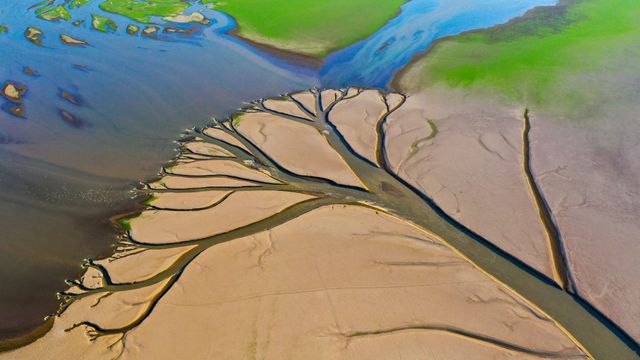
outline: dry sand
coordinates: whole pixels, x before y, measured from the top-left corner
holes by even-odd
[[[414,186],[428,195],[446,212],[461,223],[548,276],[552,276],[546,237],[523,171],[522,138],[524,108],[508,107],[494,102],[478,101],[453,92],[441,92],[437,90],[409,96],[407,104],[390,117],[388,132],[389,156],[396,172]],[[433,128],[426,120],[431,120],[438,132],[433,135]]]

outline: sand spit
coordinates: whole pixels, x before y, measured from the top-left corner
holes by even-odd
[[[42,37],[44,37],[44,32],[41,30],[37,28],[33,27],[29,27],[25,30],[24,35],[24,37],[29,41],[34,44],[38,46],[42,46]]]
[[[198,12],[194,12],[193,14],[187,15],[182,14],[168,17],[164,17],[163,20],[171,22],[180,23],[188,23],[195,22],[204,24],[208,24],[210,21],[202,14]]]
[[[61,34],[60,37],[61,42],[66,45],[73,46],[85,46],[89,45],[86,41],[69,36],[70,35]]]
[[[303,358],[308,359],[413,358],[482,359],[505,358],[588,358],[580,346],[568,333],[592,342],[570,319],[586,324],[586,332],[609,344],[608,336],[583,313],[574,313],[566,320],[550,305],[541,303],[546,299],[571,311],[571,299],[562,291],[539,281],[498,253],[482,253],[489,250],[445,221],[418,195],[391,172],[393,151],[408,152],[388,136],[391,116],[406,104],[404,95],[351,89],[342,91],[313,91],[285,96],[287,104],[258,100],[231,121],[215,122],[210,129],[196,130],[182,140],[180,157],[159,179],[138,190],[150,195],[148,209],[126,223],[129,228],[110,259],[85,261],[86,274],[61,295],[64,304],[50,332],[29,346],[1,355],[2,359],[46,358],[111,359],[188,359]],[[515,292],[528,288],[537,289],[527,301]],[[489,267],[491,263],[503,266],[504,274]],[[463,243],[475,250],[461,249]],[[526,283],[520,286],[513,276]]]

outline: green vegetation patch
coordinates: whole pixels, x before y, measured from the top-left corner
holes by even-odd
[[[92,14],[92,27],[97,30],[103,32],[112,32],[117,30],[117,24],[112,20],[106,17],[94,14]]]
[[[38,14],[38,17],[49,21],[57,21],[61,19],[67,21],[71,19],[71,16],[68,10],[62,6],[56,6],[54,7],[50,6],[46,6],[36,10],[36,14]]]
[[[0,34],[9,32],[9,30],[8,26],[4,25],[0,25]]]
[[[24,35],[24,37],[28,40],[34,44],[38,46],[42,46],[42,37],[44,36],[44,32],[41,30],[37,28],[33,27],[29,27],[25,30]]]
[[[154,195],[152,195],[143,202],[143,204],[148,206],[152,204],[154,201],[158,199],[158,197]]]
[[[188,2],[177,0],[149,0],[145,1],[127,0],[108,0],[100,4],[100,8],[105,11],[125,16],[135,21],[142,23],[149,23],[154,16],[161,17],[169,17],[182,14],[184,10],[191,6]]]
[[[324,56],[333,50],[343,48],[375,32],[400,11],[400,6],[407,0],[390,0],[375,2],[368,0],[268,0],[231,0],[215,4],[215,9],[228,13],[236,19],[239,25],[238,35],[253,41],[314,56]],[[211,0],[202,0],[204,4],[215,2]]]
[[[132,24],[128,24],[130,25],[127,25],[126,32],[130,35],[135,35],[140,31],[140,27],[136,25]]]
[[[131,231],[132,228],[130,219],[122,219],[117,221],[120,226],[127,231]]]
[[[69,5],[69,9],[79,8],[87,4],[93,0],[72,0]]]
[[[540,8],[524,17],[504,25],[459,36],[442,42],[413,66],[401,81],[402,87],[418,88],[435,83],[445,83],[452,87],[484,86],[497,89],[513,99],[532,101],[539,104],[559,94],[567,98],[562,101],[572,102],[574,107],[584,102],[583,90],[571,84],[564,83],[563,79],[573,75],[605,70],[618,58],[628,62],[634,56],[640,64],[640,7],[637,0],[575,0],[556,7]]]

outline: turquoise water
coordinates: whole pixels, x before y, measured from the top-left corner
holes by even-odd
[[[128,36],[124,27],[133,21],[120,16],[109,14],[120,26],[115,33],[102,33],[92,30],[88,21],[77,27],[70,24],[49,22],[35,18],[28,2],[0,0],[0,23],[11,28],[9,33],[0,35],[0,84],[9,80],[27,85],[24,119],[0,110],[0,294],[0,337],[12,336],[34,326],[57,306],[53,294],[64,287],[62,279],[77,275],[80,258],[107,254],[115,233],[108,222],[108,217],[132,206],[129,190],[141,179],[152,177],[162,163],[174,156],[172,140],[186,127],[205,124],[212,114],[220,117],[233,111],[242,101],[317,86],[350,86],[385,87],[394,73],[437,38],[506,21],[534,6],[552,4],[552,0],[459,0],[412,0],[404,6],[401,14],[372,36],[348,48],[330,55],[320,69],[308,64],[281,59],[252,47],[226,33],[236,26],[232,18],[197,4],[186,12],[201,11],[212,20],[210,25],[177,25],[189,30],[189,34],[159,34],[157,39]],[[27,26],[35,26],[44,31],[43,46],[39,48],[24,39],[23,33]],[[103,13],[95,0],[72,14],[88,20],[91,13]],[[64,46],[57,37],[66,34],[89,42],[89,47]],[[59,95],[62,91],[75,95],[80,104],[72,104]],[[39,74],[35,77],[23,73],[24,66],[34,68]],[[75,122],[60,115],[62,111],[75,117]]]

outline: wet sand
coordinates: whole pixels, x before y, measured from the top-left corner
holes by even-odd
[[[27,7],[17,4],[2,9],[12,30],[0,40],[10,59],[4,69],[4,78],[23,83],[29,88],[23,104],[16,105],[7,99],[0,117],[4,125],[0,137],[2,147],[28,157],[102,176],[124,177],[116,186],[119,196],[126,197],[130,182],[146,178],[155,173],[158,164],[171,156],[169,141],[180,128],[203,122],[213,111],[224,114],[228,107],[247,99],[308,87],[328,79],[317,80],[307,57],[287,59],[287,64],[223,35],[234,26],[227,16],[202,9],[204,16],[212,20],[209,25],[189,27],[189,32],[171,35],[167,31],[177,31],[177,27],[170,26],[152,36],[170,40],[171,44],[156,39],[125,36],[128,31],[137,34],[142,30],[120,24],[119,32],[112,36],[91,30],[91,21],[83,23],[80,17],[89,18],[90,13],[101,13],[96,3],[78,9],[68,27],[61,23],[40,21],[24,15]],[[104,220],[110,215],[108,207],[94,218],[82,217],[82,225],[73,221],[87,211],[79,207],[74,210],[78,215],[56,213],[55,203],[63,205],[58,196],[91,197],[97,194],[112,194],[112,188],[88,188],[67,180],[63,190],[44,187],[20,192],[20,200],[38,204],[39,209],[14,205],[8,206],[6,218],[24,230],[36,221],[47,226],[33,230],[33,239],[48,239],[31,246],[56,248],[32,258],[37,266],[17,259],[25,258],[27,240],[24,233],[13,230],[1,239],[12,248],[11,256],[0,268],[12,276],[2,284],[39,284],[28,288],[0,285],[1,292],[18,291],[10,297],[19,299],[15,302],[6,302],[4,316],[33,325],[54,308],[53,291],[61,286],[63,278],[75,273],[79,259],[90,254],[103,254],[112,238],[110,225]],[[391,72],[401,64],[385,60],[377,52],[369,58],[357,57],[360,65],[349,66],[349,71],[358,76],[357,83],[370,84],[374,80],[361,69],[384,68]],[[359,41],[364,50],[377,47],[375,37],[405,36],[401,28],[390,27],[371,37],[371,41]],[[383,49],[390,58],[413,52],[414,48],[397,44]],[[10,321],[0,321],[0,336],[21,332],[26,324],[11,323],[10,329],[2,328]],[[91,46],[65,47],[61,35],[84,41]],[[401,23],[423,24],[432,22],[430,17],[402,18]],[[37,47],[25,40],[23,30],[30,25],[38,26],[29,35],[34,42],[44,46]],[[350,77],[335,76],[341,85],[354,83]],[[28,272],[16,268],[37,269],[50,264],[49,271]],[[43,192],[47,201],[34,200],[31,194]],[[457,14],[454,8],[444,6],[447,17]],[[100,232],[85,230],[100,221]],[[65,94],[79,95],[80,102],[74,101]],[[83,206],[96,208],[95,202],[87,201]],[[466,27],[482,26],[472,20]],[[325,71],[337,65],[328,61]],[[144,170],[135,168],[141,163],[147,164]],[[6,183],[14,183],[11,172]],[[429,38],[420,38],[416,43],[427,42]],[[39,174],[25,180],[41,179]],[[404,8],[403,14],[411,13],[412,9]],[[488,22],[500,21],[486,16]],[[291,69],[290,62],[300,66]],[[73,250],[57,248],[58,244]],[[55,261],[46,254],[55,254]],[[45,195],[50,190],[55,196]]]
[[[109,254],[116,234],[108,218],[133,206],[129,191],[141,180],[155,176],[160,165],[175,155],[172,142],[184,127],[205,123],[212,114],[224,115],[246,99],[311,86],[317,82],[307,70],[293,67],[225,36],[223,18],[203,29],[188,41],[167,42],[129,37],[123,27],[120,35],[109,35],[90,30],[89,22],[80,27],[39,21],[38,27],[47,34],[38,48],[23,38],[22,31],[36,20],[23,14],[27,5],[15,4],[0,10],[11,22],[13,31],[0,39],[7,65],[1,68],[1,88],[7,79],[29,86],[23,99],[24,117],[18,118],[0,110],[0,203],[0,223],[12,225],[0,230],[0,292],[3,296],[0,318],[0,339],[25,332],[42,322],[43,317],[54,312],[57,306],[55,293],[65,288],[64,279],[81,275],[80,261],[87,256],[101,257]],[[92,46],[76,47],[66,46],[58,39],[62,33],[87,42]],[[0,105],[11,102],[1,96]]]
[[[438,96],[445,99],[456,98],[460,100],[457,106],[462,121],[475,119],[476,103],[487,103],[495,112],[495,118],[510,116],[512,108],[530,107],[531,131],[531,171],[550,210],[552,220],[556,225],[564,251],[572,291],[591,304],[614,323],[637,350],[640,337],[640,328],[636,325],[640,320],[640,287],[637,279],[640,274],[640,266],[636,260],[639,254],[636,240],[640,231],[638,201],[640,197],[640,184],[637,180],[640,176],[637,115],[639,111],[637,84],[638,80],[637,49],[623,41],[620,45],[612,39],[608,57],[590,70],[576,69],[557,70],[554,81],[562,86],[551,86],[539,100],[528,96],[525,85],[524,100],[502,98],[499,91],[488,84],[479,83],[473,86],[454,89],[443,85],[424,83],[422,66],[427,66],[427,60],[414,62],[395,77],[393,87],[407,91],[416,96]],[[564,1],[558,9],[551,8],[530,13],[529,18],[546,13],[562,12],[570,1]],[[491,174],[484,174],[477,179],[482,183],[492,184],[498,178]],[[519,22],[515,19],[512,23],[491,29],[487,32],[498,34]],[[502,131],[510,127],[495,123],[490,131]],[[579,61],[586,64],[594,60],[592,56]]]
[[[105,356],[171,358],[182,356],[243,358],[250,356],[277,358],[305,354],[310,358],[359,358],[386,354],[390,356],[438,356],[450,358],[541,357],[586,358],[585,347],[573,335],[583,339],[596,356],[604,351],[626,357],[597,326],[585,329],[600,340],[597,346],[569,319],[561,317],[555,308],[538,302],[545,297],[561,305],[566,297],[552,288],[542,297],[532,293],[533,302],[513,290],[535,284],[502,283],[511,277],[487,271],[481,258],[470,259],[452,231],[447,237],[436,217],[431,227],[411,215],[421,206],[410,197],[412,193],[386,171],[411,153],[411,142],[393,142],[415,132],[409,115],[401,113],[405,97],[351,89],[347,92],[323,91],[321,103],[315,102],[312,93],[295,94],[286,102],[258,101],[231,123],[218,124],[184,139],[181,156],[165,170],[164,176],[139,190],[151,196],[148,209],[128,221],[131,230],[110,258],[86,262],[87,272],[63,294],[65,309],[56,319],[52,331],[28,347],[4,354],[2,358],[22,358],[45,353],[63,357],[101,358]],[[288,134],[289,122],[317,130],[305,137],[268,136],[274,133]],[[313,164],[338,162],[323,173]],[[497,251],[491,261],[503,264],[502,255]],[[578,318],[576,323],[592,324],[588,318]],[[575,317],[584,314],[565,307]],[[443,127],[433,139],[447,133]],[[396,129],[407,119],[405,130]],[[375,133],[375,142],[365,146]],[[303,157],[292,149],[303,149]],[[348,183],[355,175],[359,183]],[[231,162],[245,167],[229,166]]]
[[[393,115],[389,132],[390,147],[399,150],[389,152],[393,167],[402,177],[427,194],[448,214],[495,244],[548,276],[553,277],[545,233],[523,170],[523,150],[522,136],[524,108],[486,101],[476,101],[466,98],[461,93],[432,91],[411,95],[405,107]]]
[[[167,294],[144,322],[120,340],[120,334],[108,335],[89,343],[82,329],[64,332],[76,322],[89,318],[106,326],[119,326],[140,313],[148,300],[166,284],[162,283],[151,290],[134,290],[104,298],[96,308],[91,308],[100,295],[93,296],[75,304],[58,320],[49,334],[29,347],[7,354],[5,358],[23,358],[45,353],[53,357],[100,359],[122,354],[121,358],[245,358],[254,356],[268,358],[303,357],[313,359],[394,356],[420,357],[426,354],[450,358],[493,358],[514,355],[523,358],[555,357],[584,358],[579,349],[542,314],[502,288],[444,246],[403,222],[364,208],[332,206],[321,208],[279,227],[212,248],[200,256],[185,270],[172,291]],[[135,278],[150,276],[140,271],[141,266],[151,267],[152,274],[168,264],[145,258],[120,269],[108,266],[114,276],[136,269]],[[153,257],[171,260],[166,249]],[[142,302],[142,306],[128,305]]]
[[[553,113],[535,113],[532,135],[536,141],[532,145],[535,174],[547,196],[567,248],[569,262],[575,277],[576,291],[588,301],[600,309],[636,339],[640,339],[640,287],[637,282],[640,271],[638,242],[640,211],[638,203],[640,196],[640,162],[640,148],[637,141],[640,131],[638,126],[636,112],[640,108],[635,104],[617,110],[609,107],[609,114],[600,118],[598,122],[586,127],[579,124],[567,123]]]

